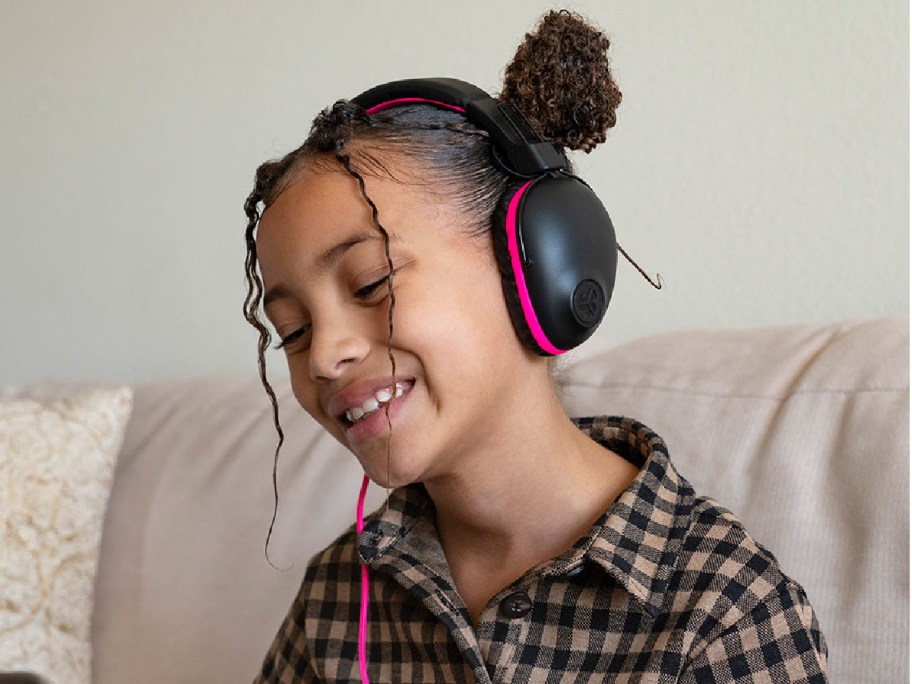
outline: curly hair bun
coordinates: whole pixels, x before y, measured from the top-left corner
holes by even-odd
[[[505,69],[504,86],[499,98],[513,105],[525,115],[537,132],[560,147],[588,152],[606,139],[606,131],[616,124],[615,110],[620,103],[622,95],[611,74],[607,53],[610,43],[606,36],[575,13],[563,10],[550,12],[543,16],[534,32],[526,34],[512,61]]]

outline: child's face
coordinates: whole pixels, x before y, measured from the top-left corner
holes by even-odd
[[[366,177],[367,193],[379,208],[379,220],[391,237],[395,300],[392,349],[396,362],[396,386],[391,385],[391,366],[387,350],[389,299],[385,278],[388,271],[382,240],[354,179],[341,169],[337,172],[307,170],[265,211],[258,230],[257,252],[266,294],[265,309],[280,339],[296,334],[285,346],[294,394],[303,408],[358,457],[370,478],[383,485],[396,486],[446,474],[457,466],[462,453],[497,443],[504,406],[518,405],[522,373],[528,373],[536,357],[525,350],[512,330],[489,238],[470,238],[459,211],[405,183]],[[389,397],[389,417],[393,427],[391,455],[387,464],[387,419],[382,403]]]

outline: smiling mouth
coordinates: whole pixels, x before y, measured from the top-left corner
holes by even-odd
[[[404,395],[408,390],[412,383],[404,381],[395,383],[395,388],[389,387],[379,390],[372,396],[367,399],[359,406],[353,407],[347,410],[341,417],[346,426],[350,427],[359,423],[395,399]]]

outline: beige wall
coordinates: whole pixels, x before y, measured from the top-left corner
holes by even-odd
[[[318,108],[384,80],[433,74],[460,77],[492,90],[521,35],[551,3],[522,1],[317,3],[285,0],[26,2],[0,0],[0,232],[0,383],[48,378],[138,381],[182,374],[254,369],[254,335],[242,320],[243,204],[256,164],[299,144]],[[613,63],[624,95],[618,125],[605,145],[579,162],[580,173],[598,190],[613,216],[621,244],[649,271],[661,271],[668,288],[658,294],[623,262],[613,305],[597,343],[612,344],[663,330],[697,327],[738,327],[907,313],[909,236],[908,5],[900,0],[591,2],[570,4],[600,23],[613,38]]]

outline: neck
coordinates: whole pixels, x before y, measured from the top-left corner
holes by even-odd
[[[636,475],[637,468],[585,436],[567,417],[552,390],[535,394],[525,392],[511,412],[508,406],[497,418],[498,431],[490,434],[483,444],[458,459],[458,470],[426,480],[424,484],[435,505],[438,533],[461,594],[459,576],[497,578],[491,582],[507,584],[531,567],[568,549],[604,512]],[[529,397],[540,397],[539,402],[530,401]]]

